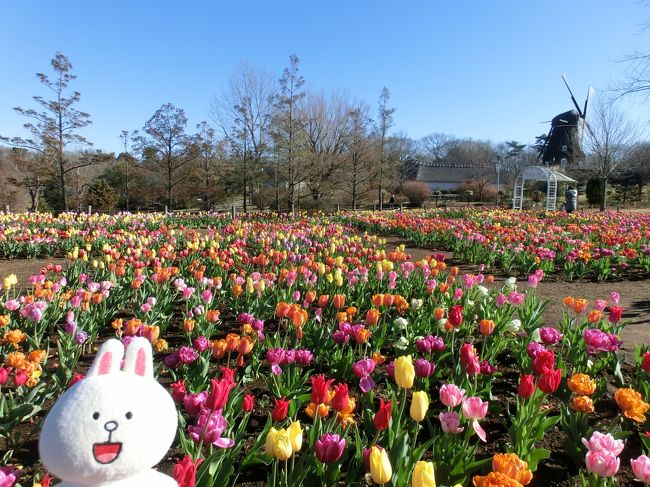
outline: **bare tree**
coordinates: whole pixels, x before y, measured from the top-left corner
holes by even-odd
[[[213,97],[210,109],[210,117],[222,132],[230,149],[235,166],[233,171],[239,187],[242,192],[244,211],[246,211],[253,184],[271,150],[271,142],[269,130],[276,90],[275,83],[268,73],[243,64],[229,77],[228,86],[219,97]]]
[[[11,152],[7,160],[17,175],[8,177],[8,182],[15,186],[26,189],[30,197],[31,202],[30,211],[39,211],[40,200],[46,187],[46,183],[49,174],[42,155],[35,152],[31,152],[26,149],[14,147]]]
[[[494,149],[489,141],[478,141],[470,139],[462,139],[457,142],[447,155],[448,159],[469,168],[470,179],[477,191],[477,197],[482,202],[485,189],[494,180],[495,174],[494,161],[496,154]]]
[[[403,186],[406,181],[412,180],[416,179],[418,168],[417,164],[418,152],[418,144],[405,133],[397,133],[387,139],[386,146],[387,150],[388,160],[395,162],[394,169],[395,177],[399,186],[399,191],[402,192]]]
[[[435,132],[437,133],[432,133],[422,138],[420,142],[423,148],[428,155],[433,158],[434,162],[440,161],[446,157],[448,153],[454,146],[457,142],[456,137],[445,133]]]
[[[392,116],[396,109],[394,108],[388,108],[387,104],[390,98],[390,92],[385,86],[380,93],[378,104],[378,110],[377,133],[379,144],[379,165],[377,169],[378,177],[379,210],[383,209],[384,174],[386,161],[386,154],[385,147],[388,131],[393,124],[393,120]]]
[[[586,132],[585,143],[588,155],[585,169],[594,177],[599,178],[601,185],[601,192],[600,210],[604,211],[606,207],[606,194],[608,179],[615,175],[623,169],[634,144],[638,138],[638,130],[635,124],[625,117],[621,109],[617,106],[615,101],[607,101],[599,98],[592,108]]]
[[[371,184],[376,174],[372,169],[374,150],[373,143],[369,130],[371,122],[368,113],[368,108],[362,105],[351,112],[348,123],[350,136],[344,164],[341,168],[339,177],[341,190],[350,195],[352,207],[356,211],[359,198],[371,190]]]
[[[48,167],[61,192],[62,205],[65,210],[69,210],[68,191],[68,177],[72,172],[93,164],[105,157],[100,154],[87,152],[91,144],[76,131],[91,124],[89,114],[78,110],[73,106],[80,101],[80,93],[76,91],[68,95],[68,85],[77,77],[71,74],[72,65],[64,53],[57,53],[50,63],[56,75],[53,79],[42,73],[36,75],[42,84],[54,93],[54,99],[48,100],[41,96],[33,96],[34,100],[40,105],[41,111],[35,109],[13,108],[17,113],[34,121],[22,125],[31,133],[31,138],[13,137],[0,137],[0,141],[15,147],[27,149],[37,153],[44,165]],[[82,151],[79,157],[74,160],[69,155],[71,146]],[[29,166],[25,166],[22,172],[29,172]]]
[[[297,201],[299,201],[299,191],[308,178],[301,168],[305,160],[301,160],[300,147],[300,137],[304,135],[305,122],[299,109],[299,105],[305,94],[302,90],[304,79],[299,73],[299,58],[293,53],[290,57],[289,66],[285,68],[279,82],[280,89],[276,102],[272,133],[275,144],[276,154],[279,158],[280,163],[277,167],[287,188],[287,200],[289,211],[293,212]]]
[[[343,161],[343,153],[349,140],[350,132],[349,118],[351,109],[348,102],[344,97],[334,94],[328,97],[322,94],[307,94],[300,107],[304,123],[305,141],[307,145],[305,156],[305,173],[307,186],[313,197],[317,200],[323,193],[324,187],[336,185],[332,177],[341,165]]]
[[[161,175],[165,181],[167,205],[171,208],[175,207],[173,197],[175,189],[188,178],[190,173],[185,168],[197,157],[193,139],[185,133],[187,119],[183,110],[170,103],[166,103],[158,109],[155,113],[144,125],[143,134],[138,136],[136,143],[140,150],[147,155],[145,162],[145,167]]]

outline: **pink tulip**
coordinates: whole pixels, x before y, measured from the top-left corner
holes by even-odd
[[[440,412],[439,415],[439,420],[441,424],[441,427],[444,433],[448,433],[457,434],[463,431],[465,429],[460,427],[460,418],[457,412]]]
[[[508,300],[512,305],[517,306],[521,305],[524,301],[525,300],[525,296],[524,294],[514,291],[508,296]]]
[[[650,459],[647,455],[642,455],[637,458],[630,461],[631,466],[634,474],[637,480],[645,484],[650,484]]]
[[[441,402],[446,406],[452,408],[458,406],[463,400],[465,396],[465,390],[460,388],[453,384],[444,384],[440,389],[439,394]]]
[[[488,410],[488,401],[482,401],[478,396],[472,396],[463,400],[462,411],[464,416],[471,421],[472,428],[482,441],[486,442],[486,433],[480,425],[478,421],[479,419],[483,419],[486,415]]]
[[[337,434],[326,433],[319,438],[315,443],[315,450],[317,459],[324,463],[328,463],[328,464],[337,462],[341,457],[345,449],[346,443],[345,438],[342,438]]]
[[[621,440],[617,440],[609,433],[605,434],[595,431],[589,441],[583,438],[582,441],[589,451],[607,450],[616,456],[620,455],[624,447],[624,442]]]
[[[594,305],[594,309],[599,311],[603,311],[607,305],[607,301],[600,299],[596,299]]]
[[[618,472],[620,465],[620,459],[611,452],[604,450],[599,450],[595,451],[590,451],[586,454],[585,461],[588,470],[602,477],[613,477]]]
[[[503,294],[499,294],[496,299],[495,302],[495,303],[497,307],[501,307],[505,305],[506,304],[508,300],[506,296]]]

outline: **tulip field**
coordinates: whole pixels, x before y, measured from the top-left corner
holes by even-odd
[[[174,477],[180,486],[411,486],[477,487],[650,485],[650,384],[650,347],[643,343],[628,344],[625,354],[621,334],[627,323],[615,280],[644,279],[650,272],[650,214],[567,214],[457,209],[299,215],[244,214],[235,219],[215,214],[138,214],[98,215],[0,214],[0,257],[4,268],[37,256],[42,264],[34,276],[19,279],[12,271],[0,278],[0,487],[57,485],[38,459],[37,442],[43,418],[58,396],[83,378],[100,344],[112,337],[127,345],[135,337],[146,337],[153,347],[155,376],[176,402],[179,422],[175,444],[158,468]],[[552,279],[608,281],[612,291],[598,295],[560,295],[553,298],[565,310],[557,322],[544,321],[546,302],[537,292],[538,283]],[[384,236],[400,236],[420,248],[439,249],[415,260],[404,246],[387,246]],[[477,269],[466,273],[446,261],[443,249]]]

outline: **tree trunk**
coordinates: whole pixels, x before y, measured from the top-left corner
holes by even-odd
[[[65,180],[65,176],[63,164],[61,161],[59,164],[60,171],[59,178],[59,182],[61,189],[62,197],[62,201],[64,209],[66,212],[69,210],[67,196]]]
[[[607,177],[603,177],[602,179],[601,177],[601,185],[600,206],[600,211],[605,211],[606,207],[606,196],[607,182],[608,178]]]

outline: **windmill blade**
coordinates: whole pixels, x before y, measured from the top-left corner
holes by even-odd
[[[585,102],[582,116],[586,119],[587,109],[589,100],[591,96],[594,92],[594,90],[590,84],[588,90]]]
[[[583,112],[581,110],[576,100],[568,83],[564,74],[562,74],[562,78],[566,87],[568,90],[571,96],[571,98],[577,110],[579,115],[584,118]]]

